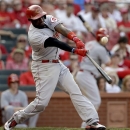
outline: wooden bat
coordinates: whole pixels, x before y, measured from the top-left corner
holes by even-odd
[[[82,22],[87,30],[95,37],[96,37],[94,33],[93,33],[91,28],[89,24],[85,21],[81,15],[78,15],[79,18]]]
[[[86,55],[94,65],[105,79],[110,85],[112,82],[112,80],[108,75],[96,62],[87,54]]]
[[[87,54],[86,55],[93,64],[98,70],[108,83],[111,84],[112,82],[112,80],[108,75],[96,62]],[[91,28],[87,22],[83,19],[81,15],[78,15],[78,16],[83,23],[86,29],[95,37],[96,37],[94,33],[93,33]]]

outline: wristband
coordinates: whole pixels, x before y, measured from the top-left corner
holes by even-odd
[[[71,52],[74,53],[75,49],[76,48],[72,48]]]
[[[75,39],[73,38],[76,37],[75,33],[74,32],[70,32],[67,34],[67,38],[71,40]]]

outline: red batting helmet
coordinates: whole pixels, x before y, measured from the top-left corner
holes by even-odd
[[[26,11],[26,15],[29,20],[35,20],[47,14],[47,13],[43,11],[41,7],[38,5],[32,5],[28,7]]]
[[[19,84],[19,80],[18,75],[14,74],[11,74],[8,78],[8,85],[9,87],[11,83],[14,82],[18,82]]]
[[[105,36],[105,37],[109,37],[107,29],[103,28],[100,28],[96,33],[96,37],[97,41],[100,41],[101,38]]]

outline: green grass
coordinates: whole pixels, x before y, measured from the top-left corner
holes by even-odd
[[[39,127],[35,128],[16,128],[13,130],[83,130],[85,129],[77,128],[65,128],[51,127]],[[130,128],[107,128],[107,130],[130,130]],[[3,127],[0,127],[0,130],[3,130]]]

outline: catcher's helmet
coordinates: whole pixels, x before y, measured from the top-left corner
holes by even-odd
[[[9,87],[11,83],[14,82],[18,82],[19,84],[19,80],[18,75],[14,74],[10,74],[12,75],[9,75],[8,80],[8,85]]]
[[[26,15],[29,20],[35,20],[47,14],[47,13],[43,11],[41,7],[38,5],[32,5],[28,7],[26,11]]]
[[[96,33],[96,37],[97,41],[100,41],[101,38],[105,36],[105,37],[109,37],[107,29],[103,28],[100,28]]]

